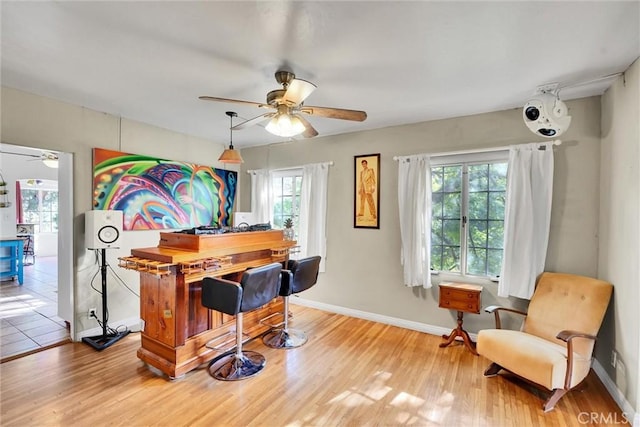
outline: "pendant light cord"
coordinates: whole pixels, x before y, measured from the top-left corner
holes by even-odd
[[[234,149],[233,144],[232,137],[233,129],[232,131],[233,125],[233,117],[234,117],[238,116],[236,112],[228,111],[226,113],[230,118],[230,142],[229,149],[233,150]]]

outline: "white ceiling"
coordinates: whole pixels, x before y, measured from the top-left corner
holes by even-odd
[[[200,101],[199,94],[264,103],[267,91],[280,88],[272,74],[283,66],[319,87],[304,103],[311,105],[366,110],[369,116],[363,123],[316,117],[308,118],[322,136],[521,107],[540,85],[557,81],[564,87],[559,94],[564,100],[604,93],[612,79],[592,80],[625,70],[640,54],[640,5],[639,1],[537,2],[326,1],[94,2],[35,2],[1,1],[1,77],[3,85],[219,142],[229,141],[229,120],[224,111],[233,110],[246,120],[264,112],[250,106]],[[281,141],[257,126],[233,133],[234,144],[239,148]]]

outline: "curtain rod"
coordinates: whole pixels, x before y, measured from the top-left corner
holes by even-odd
[[[504,151],[509,150],[510,146],[502,146],[500,147],[496,147],[480,149],[475,149],[445,152],[430,154],[431,157],[441,157],[455,155],[459,155],[480,153],[498,151]],[[554,145],[561,145],[563,141],[559,140],[555,140],[551,142]],[[397,161],[402,157],[406,157],[411,155],[405,156],[394,156],[393,160]],[[545,142],[540,142],[541,144]]]
[[[281,168],[277,169],[273,169],[270,171],[275,172],[286,171],[288,170],[299,169],[303,167],[304,166],[295,166],[293,167]],[[323,162],[331,166],[335,165],[334,164],[333,160],[328,162]],[[255,170],[247,170],[246,173],[251,174],[257,171]]]

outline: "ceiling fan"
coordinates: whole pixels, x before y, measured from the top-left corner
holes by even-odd
[[[316,137],[318,133],[304,115],[308,115],[336,119],[356,121],[364,121],[368,115],[363,111],[327,107],[309,106],[303,105],[304,100],[316,89],[316,85],[301,79],[296,79],[294,73],[280,70],[275,73],[275,79],[283,88],[270,91],[267,95],[266,103],[262,103],[208,96],[199,96],[201,100],[244,104],[274,110],[243,122],[231,128],[234,130],[240,130],[257,124],[270,119],[265,128],[271,133],[283,137],[290,137],[301,134],[306,138]]]
[[[40,160],[47,166],[53,168],[58,168],[58,155],[55,153],[46,151],[42,151],[41,155],[33,154],[21,153],[6,151],[2,150],[1,153],[26,157],[30,157],[34,160]]]

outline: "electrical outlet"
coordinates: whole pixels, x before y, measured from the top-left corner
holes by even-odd
[[[618,359],[618,354],[616,350],[614,349],[611,354],[611,366],[614,368],[616,368]]]
[[[89,319],[96,318],[97,320],[97,312],[96,308],[90,308],[87,314]]]

